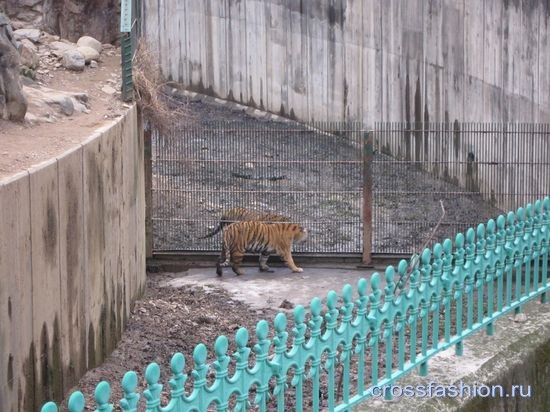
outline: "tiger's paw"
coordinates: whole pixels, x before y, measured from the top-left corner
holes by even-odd
[[[299,273],[303,272],[303,268],[298,267],[292,271],[295,273]]]
[[[263,272],[273,273],[275,271],[268,266],[264,266],[266,267],[260,267],[260,271]]]

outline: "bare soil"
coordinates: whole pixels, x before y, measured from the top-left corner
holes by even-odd
[[[118,50],[114,49],[103,52],[97,68],[86,67],[85,72],[73,72],[62,68],[56,69],[50,67],[48,73],[38,74],[36,79],[46,87],[65,91],[82,92],[88,93],[90,113],[75,114],[69,117],[63,117],[52,123],[40,123],[33,125],[17,123],[0,120],[0,179],[23,171],[34,165],[59,155],[83,141],[90,136],[92,132],[107,122],[121,116],[128,106],[118,98],[118,94],[110,95],[103,92],[101,88],[108,84],[116,88],[119,81],[121,60]]]

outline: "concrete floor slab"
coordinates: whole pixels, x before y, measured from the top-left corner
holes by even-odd
[[[213,285],[222,287],[234,295],[236,299],[242,300],[255,309],[278,308],[285,299],[295,305],[299,304],[307,306],[314,297],[324,298],[330,290],[334,290],[340,295],[344,285],[349,283],[355,288],[359,279],[363,277],[369,279],[373,271],[368,269],[358,269],[354,267],[340,268],[322,267],[305,267],[303,273],[292,273],[287,267],[273,267],[274,273],[259,272],[258,267],[244,267],[245,276],[236,276],[229,268],[225,268],[223,277],[216,277],[215,268],[193,268],[168,282],[171,286],[180,287],[187,285],[197,285],[204,286]]]

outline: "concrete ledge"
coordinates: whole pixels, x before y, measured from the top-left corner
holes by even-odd
[[[369,399],[354,410],[359,411],[386,411],[391,412],[420,410],[428,412],[433,411],[509,411],[513,410],[530,411],[539,411],[550,410],[550,391],[546,390],[550,382],[550,378],[548,358],[550,354],[550,304],[540,304],[538,299],[523,306],[528,319],[522,323],[514,322],[513,312],[499,319],[495,324],[495,336],[489,336],[482,330],[464,341],[464,356],[456,356],[453,348],[443,352],[430,359],[428,377],[422,377],[414,373],[396,383],[401,386],[410,385],[427,385],[431,382],[437,385],[478,385],[502,385],[505,394],[511,394],[512,385],[523,385],[523,394],[527,393],[527,385],[531,385],[531,398],[511,397],[467,397],[395,398],[391,402],[380,399]]]

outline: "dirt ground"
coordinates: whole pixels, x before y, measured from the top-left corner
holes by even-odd
[[[74,72],[61,68],[37,75],[37,80],[49,88],[75,92],[84,92],[88,94],[90,113],[76,113],[69,117],[61,118],[53,123],[41,123],[33,125],[17,123],[0,120],[0,179],[21,172],[34,165],[59,155],[89,137],[93,131],[107,122],[119,117],[128,106],[121,101],[118,97],[104,93],[101,88],[107,84],[116,87],[113,82],[115,78],[120,77],[120,69],[121,63],[119,51],[112,50],[110,54],[104,52],[97,68],[86,67],[85,72]]]

